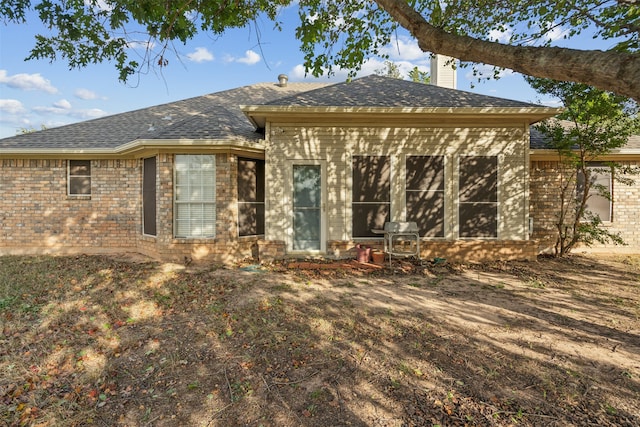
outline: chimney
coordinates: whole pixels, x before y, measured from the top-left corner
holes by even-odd
[[[283,87],[287,87],[288,77],[286,74],[281,74],[279,75],[278,76],[278,86]]]
[[[457,86],[456,60],[452,57],[436,54],[431,57],[430,66],[430,75],[431,84],[441,87],[456,89]]]

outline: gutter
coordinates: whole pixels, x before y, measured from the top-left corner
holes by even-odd
[[[481,121],[488,118],[517,119],[527,118],[530,125],[544,119],[555,116],[565,109],[550,107],[400,107],[350,107],[324,106],[320,107],[269,105],[241,105],[240,109],[254,125],[258,129],[265,127],[267,121],[274,117],[281,118],[292,117],[290,118],[311,117],[317,122],[321,117],[324,124],[329,120],[337,123],[341,122],[352,123],[357,119],[388,118],[393,117],[394,120],[403,117],[411,118],[415,117],[452,118],[463,118]],[[388,125],[388,121],[384,121],[384,126]]]
[[[624,157],[624,160],[640,160],[640,148],[633,148],[627,149],[624,148],[620,149],[612,150],[609,154],[599,157],[601,159],[616,159]],[[531,161],[540,160],[559,160],[559,155],[557,150],[549,149],[530,149],[529,153]]]
[[[56,149],[0,149],[0,159],[26,158],[33,159],[59,158],[63,157],[67,159],[92,159],[137,158],[147,155],[151,155],[159,153],[200,153],[204,154],[227,153],[246,155],[260,158],[264,157],[265,147],[261,140],[255,142],[243,140],[230,141],[212,140],[195,140],[191,139],[169,140],[138,139],[114,148],[84,148],[72,149],[68,148]]]

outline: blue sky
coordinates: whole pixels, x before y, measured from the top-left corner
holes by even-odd
[[[265,19],[251,27],[233,30],[217,37],[202,33],[185,45],[175,44],[180,57],[169,56],[169,66],[135,77],[127,85],[118,81],[118,75],[113,64],[107,63],[92,65],[80,70],[69,70],[63,59],[53,63],[47,61],[24,61],[35,42],[34,35],[47,32],[32,18],[27,25],[0,24],[0,138],[13,136],[22,128],[53,127],[196,96],[240,86],[261,82],[275,82],[280,73],[288,74],[290,81],[314,81],[312,77],[304,75],[302,64],[303,56],[294,35],[298,13],[296,8],[287,8],[280,13],[284,23],[282,31],[273,30],[273,23]],[[458,69],[458,89],[536,103],[540,98],[526,83],[519,74],[506,71],[500,80],[479,83],[471,74],[471,68]],[[424,71],[429,71],[429,54],[421,52],[412,38],[399,32],[397,41],[388,50],[392,61],[399,65],[404,74],[415,66]],[[373,58],[368,60],[359,76],[370,74],[384,67],[382,59]],[[345,81],[345,71],[331,78],[321,77],[321,81]],[[590,40],[583,47],[578,40],[571,45],[576,48],[595,48]],[[540,99],[543,103],[555,106],[554,100]]]

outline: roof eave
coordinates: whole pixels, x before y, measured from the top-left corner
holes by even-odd
[[[114,148],[76,149],[3,149],[0,153],[0,158],[11,159],[21,158],[26,159],[51,159],[55,158],[76,159],[136,158],[159,153],[230,153],[255,157],[263,157],[265,147],[261,142],[244,140],[186,139],[173,140],[169,139],[158,140],[150,139],[138,139]]]
[[[613,150],[609,153],[599,158],[604,160],[609,159],[615,160],[624,156],[624,160],[640,160],[640,149],[632,148],[622,148],[620,149]],[[530,148],[530,159],[534,161],[553,160],[559,160],[559,154],[557,150],[545,148],[546,149],[536,148]]]
[[[479,119],[487,118],[526,119],[529,125],[561,113],[562,108],[544,107],[401,107],[337,107],[325,106],[321,107],[291,106],[240,105],[241,110],[257,128],[264,128],[268,118],[302,117],[323,115],[327,119],[345,120],[350,121],[356,118],[373,117],[377,116],[390,118],[415,116],[436,118],[443,117]]]

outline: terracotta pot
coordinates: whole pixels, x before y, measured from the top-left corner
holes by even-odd
[[[372,253],[373,263],[381,265],[382,264],[384,264],[385,258],[385,253],[381,252],[374,252]]]

